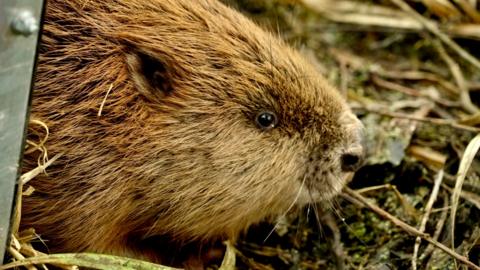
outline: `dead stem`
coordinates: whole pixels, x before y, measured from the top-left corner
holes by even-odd
[[[424,122],[436,125],[448,126],[457,129],[478,133],[480,133],[480,128],[468,126],[466,125],[460,124],[455,121],[445,119],[437,118],[421,117],[417,117],[401,113],[391,112],[385,110],[381,110],[370,108],[363,108],[367,110],[367,111],[378,114],[390,117],[397,118],[412,120],[417,121]]]
[[[345,262],[345,253],[343,249],[343,245],[341,241],[341,234],[339,229],[331,212],[326,211],[320,218],[322,222],[323,223],[329,228],[332,233],[333,236],[330,242],[331,242],[332,252],[334,254],[336,263],[336,269],[338,270],[342,270],[346,269]]]
[[[448,66],[453,76],[460,91],[460,100],[463,108],[470,113],[475,114],[479,112],[479,110],[472,102],[470,98],[469,91],[463,74],[458,64],[450,57],[445,49],[441,43],[442,42],[434,41],[433,43],[439,54],[444,61]]]
[[[448,195],[444,192],[443,201],[443,205],[440,217],[437,222],[436,224],[434,233],[432,239],[436,241],[438,241],[439,238],[445,224],[447,217],[448,217],[449,209],[448,204],[449,206],[449,199]],[[422,262],[423,261],[433,252],[434,248],[433,244],[428,243],[426,248],[419,258]]]
[[[344,190],[345,193],[358,200],[364,205],[382,217],[388,220],[398,227],[411,235],[420,237],[432,244],[438,248],[469,267],[476,270],[480,270],[480,267],[476,265],[465,257],[459,254],[455,251],[433,239],[429,234],[420,231],[404,222],[372,203],[366,198],[350,188],[346,187]]]
[[[444,172],[442,168],[437,174],[435,178],[434,186],[432,190],[428,201],[425,208],[425,212],[422,218],[420,225],[418,229],[420,232],[424,232],[427,222],[429,219],[430,215],[434,202],[435,202],[438,195],[443,178]],[[415,270],[417,269],[417,258],[419,249],[421,242],[421,238],[417,237],[415,241],[414,247],[414,251],[412,257],[412,269]]]
[[[113,87],[113,83],[112,83],[107,91],[101,104],[97,115],[99,118],[102,114],[103,108],[107,99],[108,96]]]
[[[394,4],[401,8],[403,11],[407,13],[421,23],[423,27],[432,33],[440,39],[444,43],[453,50],[459,55],[471,64],[480,70],[480,61],[468,52],[461,47],[447,35],[440,30],[436,24],[432,23],[408,5],[405,1],[401,0],[391,0]]]
[[[455,248],[454,243],[455,222],[456,214],[459,203],[460,195],[462,192],[462,186],[468,171],[476,154],[480,148],[480,133],[469,142],[461,160],[457,174],[456,184],[451,197],[452,206],[450,218],[450,231],[451,245],[453,249]]]
[[[429,99],[441,105],[448,107],[456,107],[459,105],[455,102],[454,102],[440,98],[434,97],[430,95],[426,94],[423,93],[415,89],[408,87],[382,79],[378,76],[372,76],[372,81],[377,85],[383,88],[403,93],[407,95],[413,96],[416,97],[424,97]]]

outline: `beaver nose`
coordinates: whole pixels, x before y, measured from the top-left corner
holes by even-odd
[[[340,163],[341,169],[345,172],[353,172],[359,169],[363,164],[365,152],[365,137],[363,124],[361,122],[353,113],[347,112],[341,119],[343,122],[347,136],[347,143],[345,143],[345,147],[341,153],[340,159]]]
[[[353,172],[357,170],[362,164],[363,160],[363,154],[361,153],[357,153],[351,152],[353,153],[346,153],[341,156],[341,167],[343,171],[348,172]]]

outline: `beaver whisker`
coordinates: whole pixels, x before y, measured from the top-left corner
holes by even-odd
[[[306,174],[303,179],[299,189],[293,201],[287,209],[283,214],[279,216],[279,219],[285,217],[290,210],[294,207],[298,200],[301,194],[305,183],[306,178]],[[278,226],[279,224],[278,220],[272,229],[268,234],[264,240],[263,242],[265,243]]]
[[[318,230],[319,228],[319,234],[322,236],[324,236],[324,231],[321,224],[320,220],[319,213],[317,205],[318,204],[312,201],[312,205],[314,209],[314,214],[317,224]],[[311,195],[311,190],[309,190],[309,194],[313,199],[312,193]]]
[[[307,211],[306,216],[307,214],[307,221],[306,219],[307,224],[309,223],[310,215],[311,211],[312,211],[312,208],[314,208],[313,204],[315,203],[313,198],[312,197],[312,196],[309,191],[310,202],[308,202],[307,207]],[[316,210],[314,209],[313,209],[314,212]]]

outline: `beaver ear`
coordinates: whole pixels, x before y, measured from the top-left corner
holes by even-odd
[[[133,80],[137,88],[144,96],[153,101],[158,101],[158,99],[170,94],[173,90],[173,78],[171,72],[171,67],[168,63],[168,60],[163,60],[156,57],[152,54],[140,51],[136,51],[136,52],[128,54],[126,60]]]

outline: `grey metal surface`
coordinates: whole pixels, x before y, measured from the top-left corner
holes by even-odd
[[[26,120],[35,59],[36,50],[40,25],[40,19],[43,7],[43,0],[0,0],[0,265],[2,264],[8,237],[16,181],[19,173],[19,164],[22,152]]]

